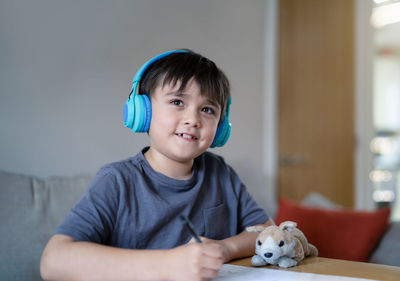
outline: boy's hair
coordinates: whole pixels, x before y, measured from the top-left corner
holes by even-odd
[[[217,102],[221,107],[221,112],[220,121],[225,112],[227,104],[227,102],[230,97],[230,86],[229,81],[223,72],[217,67],[215,63],[199,54],[187,49],[181,49],[187,52],[181,52],[173,53],[154,62],[144,72],[140,81],[138,94],[146,94],[150,98],[156,87],[168,84],[174,86],[179,82],[180,83],[179,91],[183,91],[189,81],[193,78],[199,85],[201,94],[206,96],[210,99]]]

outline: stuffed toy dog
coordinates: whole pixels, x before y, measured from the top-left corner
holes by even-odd
[[[253,266],[276,265],[285,268],[291,267],[296,265],[307,256],[317,256],[318,252],[317,248],[311,244],[309,244],[304,234],[297,227],[296,229],[297,223],[290,221],[285,221],[280,224],[279,227],[274,225],[266,227],[264,226],[252,226],[245,228],[249,232],[260,232],[256,240],[256,254],[252,257],[251,262]]]

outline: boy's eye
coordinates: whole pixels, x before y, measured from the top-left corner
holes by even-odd
[[[182,106],[183,104],[184,103],[180,100],[172,100],[170,103],[177,106]]]
[[[204,112],[210,114],[214,114],[214,110],[213,109],[208,107],[204,107],[203,109],[202,107],[202,112]]]

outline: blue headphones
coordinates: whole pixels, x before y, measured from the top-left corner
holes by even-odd
[[[150,100],[146,94],[140,95],[136,93],[137,86],[140,81],[145,70],[154,62],[173,53],[188,53],[188,51],[182,50],[175,50],[163,53],[149,60],[139,69],[133,79],[131,93],[128,99],[123,106],[123,121],[125,126],[129,128],[134,132],[146,132],[150,129],[151,113],[151,107]],[[210,147],[221,147],[226,143],[230,135],[231,129],[231,125],[229,121],[229,113],[231,101],[231,98],[229,98],[225,112],[225,113],[218,127],[213,141]]]

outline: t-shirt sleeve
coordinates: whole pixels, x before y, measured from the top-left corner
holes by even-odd
[[[56,229],[54,233],[67,235],[78,241],[88,241],[97,243],[106,244],[115,224],[116,213],[118,209],[118,187],[116,178],[110,170],[106,168],[102,168],[93,179],[76,205],[69,211],[64,219]]]
[[[258,224],[261,224],[268,220],[268,216],[264,209],[261,208],[247,190],[246,186],[245,186],[236,173],[231,167],[229,167],[232,180],[234,184],[237,197],[238,201],[238,217],[239,221],[238,222],[239,232],[243,231],[246,227]]]

